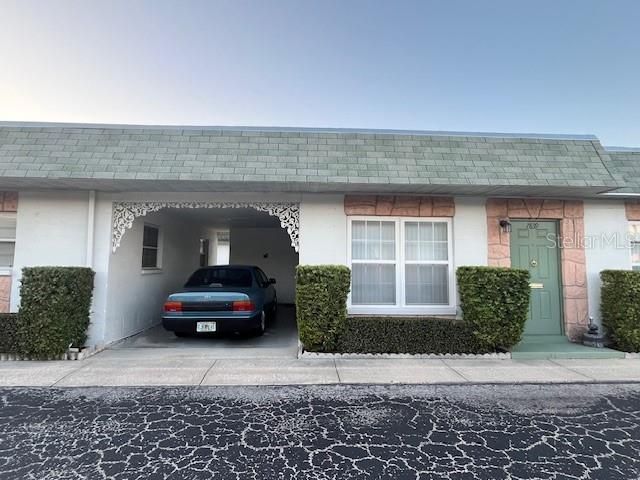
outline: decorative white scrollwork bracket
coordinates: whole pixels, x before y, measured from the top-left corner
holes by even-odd
[[[112,249],[115,253],[121,242],[126,230],[131,228],[135,219],[142,216],[168,208],[175,209],[188,208],[192,209],[211,208],[251,208],[279,218],[281,227],[286,230],[291,240],[291,245],[297,253],[299,249],[299,203],[258,202],[147,202],[142,202],[113,202],[113,211]]]

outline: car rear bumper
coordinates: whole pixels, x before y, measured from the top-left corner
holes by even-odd
[[[259,327],[261,322],[261,312],[253,312],[253,313],[241,315],[227,315],[229,316],[220,315],[176,316],[163,315],[162,320],[162,324],[165,329],[174,332],[189,334],[197,334],[197,322],[216,322],[216,329],[215,333],[227,333],[249,331]]]

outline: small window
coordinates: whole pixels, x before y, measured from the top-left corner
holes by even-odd
[[[0,213],[0,268],[8,268],[13,266],[15,246],[16,230],[16,213]]]
[[[216,234],[216,241],[215,264],[218,265],[224,265],[229,264],[230,242],[230,238],[229,231],[218,231]]]
[[[144,225],[142,256],[142,269],[155,269],[160,268],[159,259],[159,230],[157,227],[149,225]]]

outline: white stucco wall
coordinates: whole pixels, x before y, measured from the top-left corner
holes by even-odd
[[[589,314],[599,323],[601,319],[600,312],[600,294],[601,282],[599,276],[600,272],[605,269],[631,269],[631,261],[630,252],[627,244],[628,224],[623,201],[584,201],[585,242],[586,264],[588,294]]]
[[[35,265],[84,265],[86,260],[87,217],[88,209],[88,192],[20,192],[17,220],[16,243],[20,245],[15,254],[15,263],[22,266]]]
[[[300,207],[300,256],[299,261],[301,265],[307,264],[311,265],[324,264],[347,264],[347,218],[344,212],[344,195],[317,195],[304,195]]]
[[[16,311],[19,304],[19,283],[22,268],[30,266],[85,266],[87,262],[87,221],[89,208],[88,192],[20,192],[17,216],[16,245],[14,260],[11,305],[12,311]]]
[[[88,344],[102,344],[104,335],[104,316],[106,308],[107,274],[110,249],[111,221],[111,199],[109,195],[97,194],[94,203],[90,200],[91,193],[85,191],[50,191],[46,192],[20,192],[13,273],[11,304],[12,311],[17,311],[20,302],[19,293],[19,281],[23,267],[32,266],[88,266],[96,271],[92,310],[92,317],[88,333]],[[87,243],[91,236],[93,231],[92,247]],[[91,231],[91,217],[93,217],[93,228]]]
[[[94,211],[93,246],[92,257],[87,260],[87,265],[93,268],[95,272],[94,288],[91,323],[89,327],[87,345],[104,345],[105,319],[107,307],[108,277],[108,271],[111,252],[111,228],[112,210],[111,195],[97,193]]]
[[[168,294],[182,287],[187,278],[199,265],[199,246],[200,230],[194,225],[181,221],[178,215],[173,215],[166,212],[159,212],[136,219],[132,228],[126,232],[121,244],[115,253],[110,256],[108,279],[107,307],[105,317],[104,342],[108,343],[121,338],[132,335],[160,322],[161,308]],[[145,271],[141,268],[143,228],[145,223],[156,226],[160,229],[161,267],[158,271]]]
[[[298,263],[298,255],[290,244],[290,239],[286,231],[279,227],[274,228],[230,228],[230,264],[242,264],[257,265],[265,272],[267,276],[276,279],[276,289],[279,303],[295,303],[295,269]]]
[[[459,298],[455,276],[456,269],[461,266],[486,266],[488,262],[487,224],[485,203],[487,199],[476,197],[456,197],[455,202],[455,212],[453,220],[453,257],[454,267],[453,272],[457,310],[456,315],[462,315],[459,306]]]
[[[487,233],[487,226],[486,211],[485,207],[486,199],[473,197],[457,197],[455,200],[455,214],[453,219],[454,265],[456,268],[460,266],[485,266],[488,264]]]

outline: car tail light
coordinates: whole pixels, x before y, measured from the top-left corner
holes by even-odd
[[[246,312],[255,310],[255,305],[252,301],[248,300],[243,300],[239,301],[234,301],[232,304],[232,311]]]
[[[172,301],[166,301],[163,308],[165,312],[182,312],[182,302]]]

